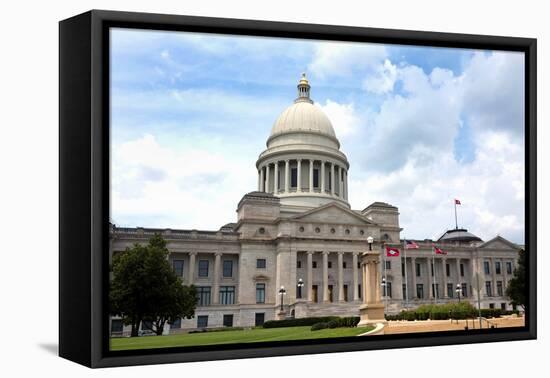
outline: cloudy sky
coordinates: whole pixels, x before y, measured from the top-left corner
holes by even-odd
[[[111,192],[111,218],[117,225],[216,230],[224,224],[236,220],[236,205],[245,193],[257,189],[256,159],[265,148],[265,142],[277,117],[296,98],[296,84],[302,72],[306,72],[312,87],[311,98],[329,117],[351,165],[349,173],[349,198],[352,209],[362,209],[374,201],[384,201],[399,207],[402,236],[409,238],[438,238],[447,228],[454,228],[454,197],[463,203],[458,209],[459,225],[486,240],[499,235],[518,243],[524,242],[524,110],[523,81],[524,58],[522,53],[281,39],[221,36],[217,35],[113,29],[111,33],[111,153],[112,169]]]

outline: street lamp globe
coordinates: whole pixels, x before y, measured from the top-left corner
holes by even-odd
[[[369,246],[369,251],[372,251],[372,246],[374,239],[372,236],[368,236],[370,237],[367,237],[367,242]]]

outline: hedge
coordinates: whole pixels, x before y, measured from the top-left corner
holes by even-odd
[[[406,320],[410,321],[417,320],[425,320],[429,319],[433,320],[456,319],[463,319],[477,317],[479,314],[478,310],[469,302],[461,302],[459,303],[451,303],[439,305],[430,304],[421,306],[416,309],[417,310],[405,311],[395,315],[385,315],[386,320]],[[520,311],[505,311],[497,308],[493,309],[481,309],[481,316],[487,318],[497,318],[503,315],[518,314]]]
[[[319,322],[312,325],[311,330],[312,331],[328,328],[342,328],[347,327],[349,328],[357,326],[360,320],[360,317],[340,317],[342,318],[337,318],[330,320],[327,322]]]
[[[317,323],[327,323],[332,320],[339,318],[335,316],[328,316],[326,317],[314,317],[298,318],[279,320],[273,320],[267,321],[263,324],[263,328],[271,328],[288,327],[311,326]]]

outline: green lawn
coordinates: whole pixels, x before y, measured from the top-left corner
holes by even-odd
[[[311,331],[309,326],[303,327],[267,328],[269,329],[258,328],[246,330],[235,330],[173,335],[161,336],[154,336],[115,338],[111,339],[110,345],[112,350],[123,350],[153,348],[207,345],[237,343],[260,342],[311,339],[331,338],[338,337],[355,336],[373,329],[373,327],[341,328],[327,329],[315,331]]]

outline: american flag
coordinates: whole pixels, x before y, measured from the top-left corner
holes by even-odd
[[[406,240],[405,241],[405,249],[419,249],[419,247],[414,241]]]

